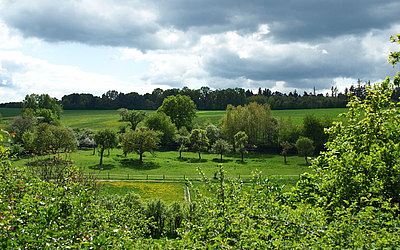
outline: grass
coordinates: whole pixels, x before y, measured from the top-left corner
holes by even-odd
[[[63,110],[61,121],[62,125],[74,128],[88,128],[96,130],[106,127],[116,130],[123,126],[128,126],[128,122],[121,122],[118,110]],[[333,120],[340,120],[343,118],[338,118],[338,114],[346,112],[347,108],[334,108],[330,109],[310,109],[288,110],[274,110],[272,111],[275,118],[279,121],[282,117],[286,119],[291,116],[293,123],[298,125],[302,124],[303,119],[306,115],[311,114],[315,115],[317,117],[326,117]],[[218,124],[225,113],[225,111],[198,111],[194,123],[201,125],[208,123]],[[21,114],[21,109],[15,108],[0,108],[0,113],[4,119],[3,123],[6,123],[13,118]],[[156,112],[154,111],[144,111],[149,114]]]

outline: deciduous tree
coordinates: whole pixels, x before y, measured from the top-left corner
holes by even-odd
[[[116,147],[118,143],[117,136],[116,132],[110,129],[106,128],[107,129],[102,129],[96,132],[95,136],[95,140],[96,144],[99,148],[100,154],[100,161],[99,165],[102,165],[103,161],[103,155],[105,150],[107,149],[111,149]]]
[[[231,144],[230,144],[226,141],[222,139],[218,139],[212,146],[211,148],[211,152],[216,154],[220,154],[220,160],[222,161],[223,154],[231,152],[233,147],[232,146]]]
[[[305,157],[306,164],[308,164],[308,156],[310,156],[313,154],[314,150],[313,142],[311,139],[304,137],[302,137],[297,140],[295,145],[299,155]]]
[[[207,133],[205,130],[201,129],[193,129],[189,137],[192,149],[194,152],[198,152],[199,158],[200,161],[201,159],[201,153],[202,151],[206,151],[209,144],[209,141],[206,135]]]
[[[154,150],[159,146],[162,136],[162,132],[149,129],[145,127],[140,127],[133,131],[130,131],[124,135],[122,144],[124,153],[126,154],[131,152],[135,152],[139,154],[140,160],[141,164],[143,161],[143,155],[145,152],[149,152],[153,154]]]
[[[193,119],[196,117],[196,106],[189,96],[181,95],[174,96],[169,96],[165,98],[162,104],[158,109],[157,112],[161,112],[164,113],[171,118],[171,120],[176,126],[179,130],[183,126],[187,127],[191,127]]]

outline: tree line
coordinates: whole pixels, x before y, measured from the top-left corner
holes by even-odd
[[[344,93],[340,93],[336,87],[331,87],[331,92],[324,95],[320,93],[312,92],[297,93],[296,90],[288,93],[274,92],[269,89],[259,89],[255,92],[241,88],[235,88],[219,89],[213,90],[208,87],[202,87],[199,89],[190,89],[187,87],[180,89],[175,88],[171,89],[163,90],[159,88],[154,89],[152,93],[140,94],[133,92],[127,94],[114,90],[110,90],[100,96],[95,96],[92,94],[76,93],[63,96],[62,99],[57,101],[65,110],[109,110],[122,108],[140,110],[155,110],[159,108],[166,97],[180,94],[188,96],[192,99],[196,106],[200,110],[225,110],[229,104],[235,106],[248,104],[252,102],[256,102],[260,104],[268,104],[273,110],[286,109],[305,109],[328,108],[342,108],[346,106],[350,96],[354,95],[361,99],[365,98],[366,92],[366,86],[371,84],[368,82],[363,83],[359,79],[357,84],[345,89]],[[22,108],[22,103],[18,102],[9,102],[11,103],[0,104],[0,107],[18,108]],[[392,97],[398,101],[400,94],[400,89],[395,89]]]

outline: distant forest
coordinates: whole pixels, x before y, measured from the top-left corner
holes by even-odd
[[[331,93],[324,94],[316,94],[315,91],[308,93],[304,91],[302,95],[296,91],[287,93],[273,92],[269,89],[258,89],[257,93],[240,88],[233,88],[212,90],[208,87],[202,87],[199,89],[190,89],[186,87],[179,89],[174,88],[165,90],[158,88],[154,89],[151,93],[147,93],[143,95],[133,92],[127,94],[113,90],[108,91],[100,97],[89,94],[78,94],[76,93],[63,96],[59,102],[65,110],[113,110],[121,108],[140,110],[154,110],[160,107],[165,98],[172,95],[186,95],[190,97],[196,105],[198,110],[225,110],[228,104],[236,106],[256,102],[260,104],[269,104],[272,110],[287,109],[307,109],[330,108],[341,108],[346,106],[350,96],[354,95],[363,99],[366,95],[366,88],[370,83],[361,84],[360,80],[356,86],[352,86],[343,93],[339,92],[336,87],[331,87]],[[22,107],[22,103],[17,102],[0,104],[0,107]],[[393,99],[397,100],[400,95],[400,90],[396,89],[393,94]]]

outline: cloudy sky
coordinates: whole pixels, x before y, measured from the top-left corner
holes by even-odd
[[[399,1],[351,0],[289,0],[285,1],[267,0],[157,0],[0,0],[0,102],[21,101],[27,93],[47,93],[58,98],[70,93],[89,93],[100,95],[111,89],[126,93],[134,91],[143,94],[151,91],[155,88],[198,88],[208,86],[213,89],[233,87],[240,87],[248,89],[267,88],[284,92],[296,90],[301,93],[305,90],[309,91],[315,86],[318,92],[326,92],[333,84],[341,90],[353,83],[359,78],[364,81],[376,82],[394,74],[397,69],[386,62],[389,51],[400,49],[390,42],[390,35],[400,33]]]

